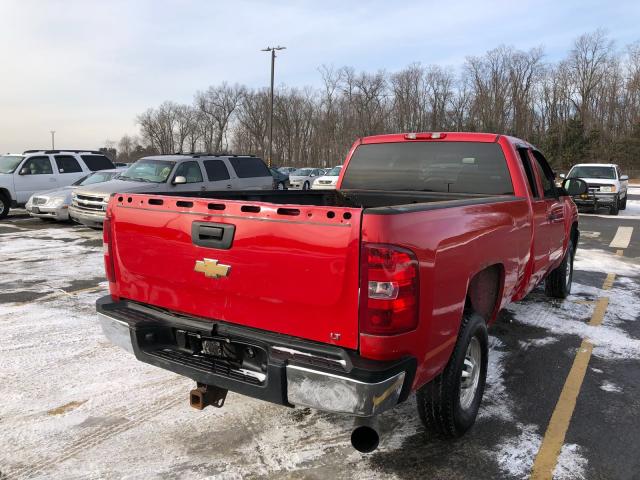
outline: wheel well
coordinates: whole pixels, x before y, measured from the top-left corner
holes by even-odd
[[[500,264],[496,264],[486,268],[475,274],[469,283],[465,305],[465,312],[475,312],[479,314],[484,318],[486,322],[490,322],[496,316],[499,305],[500,293],[503,287],[504,273],[504,267]]]
[[[0,188],[0,197],[3,197],[11,203],[11,196],[8,190],[4,188]]]

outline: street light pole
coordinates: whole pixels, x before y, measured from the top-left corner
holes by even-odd
[[[271,76],[270,99],[269,131],[268,163],[268,166],[271,167],[272,163],[272,151],[273,129],[273,120],[274,98],[274,72],[276,53],[275,55],[276,50],[282,50],[287,47],[278,46],[276,47],[267,47],[261,51],[271,51]]]
[[[55,131],[50,131],[51,134],[51,138],[52,150],[55,149],[55,141],[54,139],[55,135]]]

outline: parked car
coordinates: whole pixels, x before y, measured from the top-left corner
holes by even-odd
[[[280,190],[285,190],[289,188],[290,183],[289,179],[289,175],[282,172],[278,169],[270,168],[270,171],[273,177],[273,189]]]
[[[112,162],[99,151],[79,150],[29,150],[21,154],[10,154],[0,156],[0,219],[8,215],[10,208],[17,207],[23,207],[31,196],[36,192],[70,185],[91,172],[115,168]]]
[[[315,179],[322,175],[320,169],[314,168],[302,168],[296,170],[291,173],[289,177],[290,183],[290,188],[295,189],[309,190],[311,187],[311,185]]]
[[[318,190],[335,189],[339,176],[342,167],[341,165],[333,168],[326,173],[322,176],[318,177],[312,184],[311,188],[314,190]]]
[[[107,204],[112,193],[129,193],[134,192],[165,193],[195,191],[246,190],[273,190],[273,177],[263,160],[254,156],[191,154],[165,155],[146,157],[139,160],[113,180],[101,184],[78,188],[72,194],[72,203],[69,209],[69,216],[76,222],[93,227],[101,227],[104,219]]]
[[[27,211],[30,216],[44,219],[48,218],[60,221],[67,221],[70,219],[68,210],[71,204],[73,190],[79,187],[101,183],[112,180],[122,171],[118,169],[97,171],[83,177],[69,186],[36,193],[30,197],[25,206]]]
[[[574,198],[574,201],[578,207],[587,207],[592,208],[596,212],[600,206],[608,207],[610,215],[618,215],[619,210],[625,210],[627,202],[628,176],[622,174],[618,165],[612,164],[577,164],[571,168],[566,178],[581,178],[588,183],[588,192]],[[562,174],[561,179],[566,177]]]
[[[548,296],[565,299],[571,288],[574,257],[579,237],[577,209],[570,196],[586,191],[586,182],[572,178],[557,189],[552,171],[541,152],[527,142],[508,136],[476,133],[412,133],[359,138],[346,161],[335,191],[298,193],[284,192],[230,192],[114,195],[108,205],[104,234],[106,272],[111,293],[96,303],[105,336],[144,362],[193,378],[198,384],[189,396],[192,407],[222,406],[229,390],[290,407],[306,407],[361,417],[350,437],[355,448],[370,452],[379,444],[374,418],[417,392],[417,409],[426,428],[445,437],[459,437],[473,425],[483,396],[489,352],[487,330],[503,307],[522,298],[543,281]],[[446,182],[425,177],[430,165],[447,163],[458,173]]]

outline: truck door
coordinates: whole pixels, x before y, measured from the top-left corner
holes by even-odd
[[[543,226],[544,235],[548,244],[549,260],[549,264],[547,270],[554,268],[560,263],[563,254],[565,233],[564,204],[560,199],[560,191],[556,188],[554,180],[554,174],[544,156],[537,149],[530,152],[533,158],[532,162],[535,168],[541,188],[542,196],[541,201],[544,203],[546,212],[546,222]]]
[[[208,181],[205,188],[210,191],[220,191],[233,189],[235,180],[231,178],[228,167],[222,159],[215,159],[211,160],[204,160],[203,164],[207,175]]]
[[[55,155],[54,157],[58,172],[58,186],[65,186],[70,185],[80,178],[87,174],[83,172],[83,171],[81,166],[75,157],[71,155]]]
[[[16,201],[20,204],[26,203],[30,196],[36,192],[52,189],[57,186],[57,176],[54,172],[51,161],[48,155],[31,156],[17,169],[14,178],[14,182],[16,193]]]
[[[534,287],[542,278],[546,271],[549,264],[549,243],[544,233],[547,222],[547,206],[541,193],[534,170],[533,161],[530,155],[528,148],[523,147],[518,149],[519,156],[525,171],[532,200],[532,225],[533,229],[531,253],[532,271],[526,290],[528,291]]]
[[[206,190],[206,187],[199,162],[194,160],[192,161],[187,161],[180,163],[171,177],[172,191],[202,191]],[[174,179],[179,176],[182,176],[186,178],[186,183],[182,184],[174,184]]]

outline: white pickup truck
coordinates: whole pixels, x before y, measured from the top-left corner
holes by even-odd
[[[70,185],[79,179],[95,171],[115,168],[112,162],[99,151],[81,150],[29,150],[21,154],[12,154],[0,155],[0,219],[6,217],[12,207],[24,206],[34,193]]]
[[[582,178],[588,185],[588,192],[574,198],[574,201],[578,207],[584,207],[593,208],[594,212],[601,207],[608,207],[611,215],[618,215],[619,210],[625,210],[627,201],[628,176],[622,174],[618,165],[614,164],[580,164],[574,165],[566,176],[566,178]],[[564,174],[560,177],[565,178]]]

